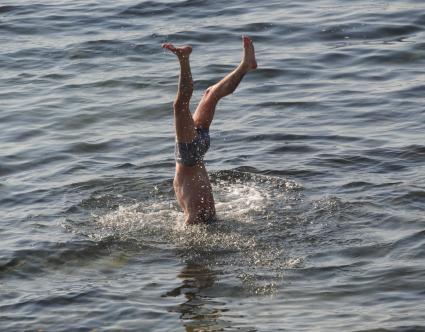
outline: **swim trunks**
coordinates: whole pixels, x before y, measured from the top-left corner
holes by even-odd
[[[180,143],[176,142],[175,149],[175,154],[176,162],[184,165],[185,166],[194,166],[199,162],[203,160],[205,154],[208,150],[210,146],[210,141],[209,130],[204,128],[196,128],[197,135],[193,142],[189,143]]]

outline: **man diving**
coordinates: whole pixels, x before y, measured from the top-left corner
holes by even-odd
[[[189,108],[189,104],[193,91],[193,82],[190,68],[189,57],[193,49],[188,45],[177,47],[169,43],[163,44],[163,47],[176,55],[180,64],[180,74],[177,94],[173,104],[176,141],[175,149],[176,165],[175,175],[173,184],[177,200],[185,215],[185,224],[207,223],[215,219],[215,205],[211,186],[203,159],[210,145],[209,128],[213,119],[217,103],[222,98],[234,92],[246,73],[257,68],[253,43],[249,37],[243,36],[244,53],[240,64],[229,74],[217,83],[208,88],[205,92],[192,117]]]

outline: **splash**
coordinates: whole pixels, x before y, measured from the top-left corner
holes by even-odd
[[[129,241],[158,250],[173,250],[186,262],[197,264],[213,269],[219,269],[224,273],[231,273],[238,276],[242,283],[256,294],[266,294],[274,291],[275,278],[281,278],[282,271],[299,266],[302,262],[302,257],[288,257],[283,248],[279,227],[284,227],[284,222],[288,215],[283,213],[293,204],[299,204],[302,187],[297,183],[279,178],[234,171],[212,173],[211,180],[215,198],[218,221],[212,225],[185,226],[183,215],[176,203],[169,182],[157,185],[150,189],[148,194],[143,194],[144,198],[135,202],[125,199],[125,193],[116,194],[114,208],[110,209],[111,204],[104,210],[96,208],[96,201],[104,204],[105,198],[98,194],[84,204],[92,210],[89,237],[97,241],[107,238],[114,238],[120,241]],[[114,201],[113,195],[108,194],[108,202]]]
[[[288,181],[278,178],[232,171],[213,173],[212,178],[213,189],[216,203],[218,222],[211,226],[202,225],[186,227],[183,222],[184,218],[177,205],[173,194],[165,185],[154,186],[146,198],[136,203],[119,205],[117,209],[102,214],[98,213],[92,215],[92,220],[105,234],[112,233],[123,238],[135,237],[151,239],[158,242],[171,240],[177,249],[184,247],[186,242],[191,247],[205,251],[236,250],[255,246],[257,232],[268,225],[264,220],[279,222],[280,209],[285,205],[284,209],[298,198],[297,191],[302,187],[292,181]],[[99,201],[105,200],[101,197],[95,198]]]

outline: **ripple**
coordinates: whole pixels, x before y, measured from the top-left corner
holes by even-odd
[[[114,144],[112,140],[107,142],[93,143],[85,142],[81,142],[73,144],[67,151],[69,153],[79,153],[77,154],[85,153],[89,153],[102,152],[110,150]]]
[[[0,6],[0,13],[5,13],[18,10],[21,7],[17,6]]]
[[[308,153],[315,152],[318,150],[308,145],[304,145],[290,144],[292,145],[287,145],[274,148],[269,152],[273,154],[290,153]]]
[[[297,134],[287,134],[276,133],[272,134],[264,134],[254,135],[247,137],[247,141],[268,141],[266,140],[273,141],[300,141],[313,140],[311,141],[320,140],[324,140],[344,142],[351,142],[360,140],[362,138],[355,137],[335,135],[331,135],[327,136],[326,135],[320,136],[307,135]]]

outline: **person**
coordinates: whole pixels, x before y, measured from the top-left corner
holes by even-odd
[[[192,117],[189,107],[189,103],[193,92],[193,83],[190,66],[189,57],[192,51],[191,46],[187,45],[177,47],[170,43],[166,43],[162,46],[176,55],[180,64],[180,74],[177,94],[173,103],[175,132],[176,138],[175,150],[176,166],[173,185],[178,203],[185,213],[185,224],[209,223],[214,220],[216,215],[213,193],[203,159],[210,145],[209,129],[212,122],[217,104],[220,99],[234,92],[246,73],[257,68],[253,42],[248,36],[242,36],[244,51],[240,64],[229,74],[206,90]]]

